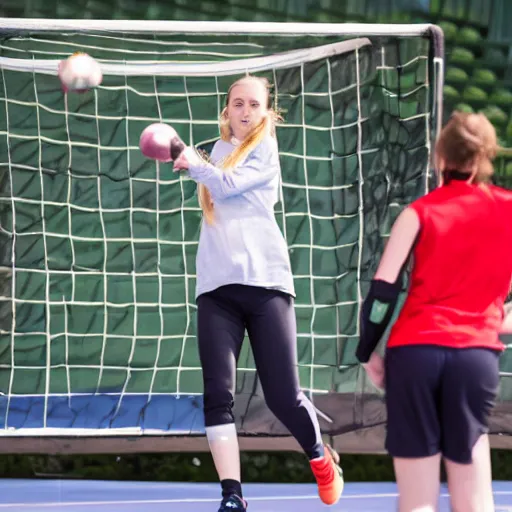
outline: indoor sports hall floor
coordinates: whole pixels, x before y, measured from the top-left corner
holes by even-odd
[[[0,480],[0,511],[34,512],[59,511],[82,512],[168,512],[172,511],[187,512],[216,512],[219,501],[218,484],[198,484],[139,482],[125,482],[34,480]],[[245,494],[250,504],[248,511],[253,512],[312,512],[321,511],[396,512],[396,486],[390,483],[348,483],[342,498],[337,506],[327,507],[318,501],[315,485],[303,484],[245,484]],[[494,486],[497,511],[512,511],[512,482],[495,482]],[[449,512],[446,489],[442,488],[440,512]]]

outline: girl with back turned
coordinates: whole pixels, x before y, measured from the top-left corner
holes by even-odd
[[[509,292],[512,278],[512,193],[491,184],[492,161],[498,151],[495,129],[482,114],[466,114],[456,112],[442,131],[436,146],[436,166],[440,176],[441,187],[414,202],[398,216],[362,309],[361,320],[362,330],[357,354],[375,385],[385,387],[388,424],[386,447],[393,458],[398,487],[400,512],[435,512],[439,498],[441,458],[445,464],[452,507],[455,512],[494,512],[488,429],[489,417],[498,391],[499,377],[499,356],[504,347],[498,333],[509,330],[510,318],[504,316],[504,302]],[[389,337],[384,360],[374,351],[392,316],[401,287],[402,269],[411,253],[414,260],[407,298]]]

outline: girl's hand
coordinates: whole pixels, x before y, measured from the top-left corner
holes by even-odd
[[[200,157],[192,147],[188,146],[181,153],[175,161],[173,167],[174,171],[187,170],[190,166],[199,164],[201,161]]]
[[[373,352],[368,362],[363,364],[368,376],[376,388],[383,390],[385,385],[385,372],[384,359],[377,352]]]

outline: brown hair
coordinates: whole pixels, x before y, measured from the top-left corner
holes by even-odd
[[[269,81],[265,78],[248,75],[237,80],[229,88],[226,99],[226,105],[220,114],[219,125],[221,139],[227,142],[231,141],[233,135],[227,115],[227,107],[229,103],[230,95],[233,88],[241,83],[252,82],[260,83],[265,89],[267,93],[267,113],[263,119],[231,153],[221,162],[217,164],[224,172],[229,172],[242,162],[245,157],[259,144],[268,133],[275,138],[275,127],[277,123],[281,118],[271,104],[270,87]],[[204,184],[199,184],[198,189],[199,203],[203,211],[204,218],[209,224],[213,224],[214,220],[214,207],[210,192]]]
[[[477,183],[485,183],[489,181],[494,171],[492,163],[499,149],[495,130],[493,126],[484,114],[466,113],[455,111],[441,132],[436,145],[436,163],[442,182],[444,172],[454,170],[468,174],[468,180]]]

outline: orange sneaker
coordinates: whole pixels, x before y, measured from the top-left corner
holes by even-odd
[[[339,456],[329,445],[325,445],[325,454],[323,458],[310,461],[311,468],[318,484],[318,491],[320,499],[324,504],[331,505],[337,503],[343,491],[344,484],[342,468],[339,465]]]

